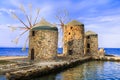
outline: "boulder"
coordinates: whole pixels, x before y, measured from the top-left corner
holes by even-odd
[[[102,58],[103,57],[105,56],[105,52],[104,48],[100,48],[98,52],[98,56]]]

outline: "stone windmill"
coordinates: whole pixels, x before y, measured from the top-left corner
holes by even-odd
[[[34,28],[32,28],[32,30],[30,32],[29,48],[29,59],[32,60],[38,61],[45,60],[43,61],[47,60],[51,60],[52,58],[52,60],[56,58],[57,54],[58,35],[58,31],[57,27],[56,27],[48,22],[44,19],[43,19],[38,23],[36,24]]]
[[[25,24],[22,19],[21,19],[13,12],[12,11],[13,16],[21,22],[24,26],[25,27],[16,27],[17,28],[23,29],[25,31],[19,35],[15,40],[16,44],[17,43],[19,39],[25,32],[29,31],[28,39],[26,39],[25,46],[22,48],[25,49],[26,43],[29,39],[29,54],[28,56],[29,60],[39,61],[42,60],[54,59],[56,57],[57,53],[58,36],[58,29],[54,26],[48,22],[44,19],[40,19],[42,20],[39,22],[37,22],[37,20],[39,17],[40,9],[37,9],[36,15],[33,21],[32,20],[32,15],[28,16],[28,15],[25,10],[23,6],[20,7],[22,8],[20,8],[23,13],[24,13],[25,17],[27,20],[29,24],[30,25]],[[15,29],[15,27],[12,27],[10,28]],[[31,11],[31,8],[30,9]]]
[[[63,53],[68,56],[70,55],[74,55],[75,56],[76,55],[78,57],[83,56],[84,48],[84,24],[79,22],[80,21],[73,20],[67,24],[66,25],[64,28],[64,46]]]
[[[84,51],[86,55],[97,56],[98,56],[98,34],[92,31],[87,31],[85,34],[84,44],[85,46]]]

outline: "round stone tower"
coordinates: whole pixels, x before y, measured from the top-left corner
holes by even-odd
[[[80,56],[84,54],[84,24],[81,23],[75,20],[74,20],[70,22],[66,25],[65,24],[64,31],[64,39],[63,54],[66,55],[70,55],[74,56],[75,55],[79,55]]]
[[[96,34],[96,33],[91,31],[87,31],[85,34],[85,40],[84,38],[85,42],[84,46],[85,44],[85,48],[84,51],[86,52],[83,52],[87,55],[97,56],[98,54],[98,34]]]
[[[57,54],[58,38],[58,29],[43,19],[44,20],[41,20],[38,24],[37,23],[35,27],[31,29],[29,37],[29,59],[32,60],[38,61],[40,60],[44,60],[53,59],[55,58]]]

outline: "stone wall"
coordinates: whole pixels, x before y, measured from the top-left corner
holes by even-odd
[[[84,52],[86,55],[90,55],[97,56],[98,54],[98,35],[97,34],[95,35],[88,35],[85,37],[84,46],[85,44]]]
[[[30,37],[29,41],[30,39],[29,44],[29,57],[30,61],[31,59],[37,61],[41,60],[54,59],[52,58],[56,57],[57,53],[58,39],[58,31],[50,30],[37,30],[33,31],[30,31]]]
[[[84,36],[84,55],[86,55],[87,51],[87,40],[85,34]]]
[[[82,25],[66,25],[64,28],[64,41],[63,54],[66,55],[71,55],[75,56],[76,55],[80,55],[78,57],[83,54],[84,50],[84,26]]]

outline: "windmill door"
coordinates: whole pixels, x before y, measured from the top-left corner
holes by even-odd
[[[31,60],[34,60],[34,49],[31,49]]]

